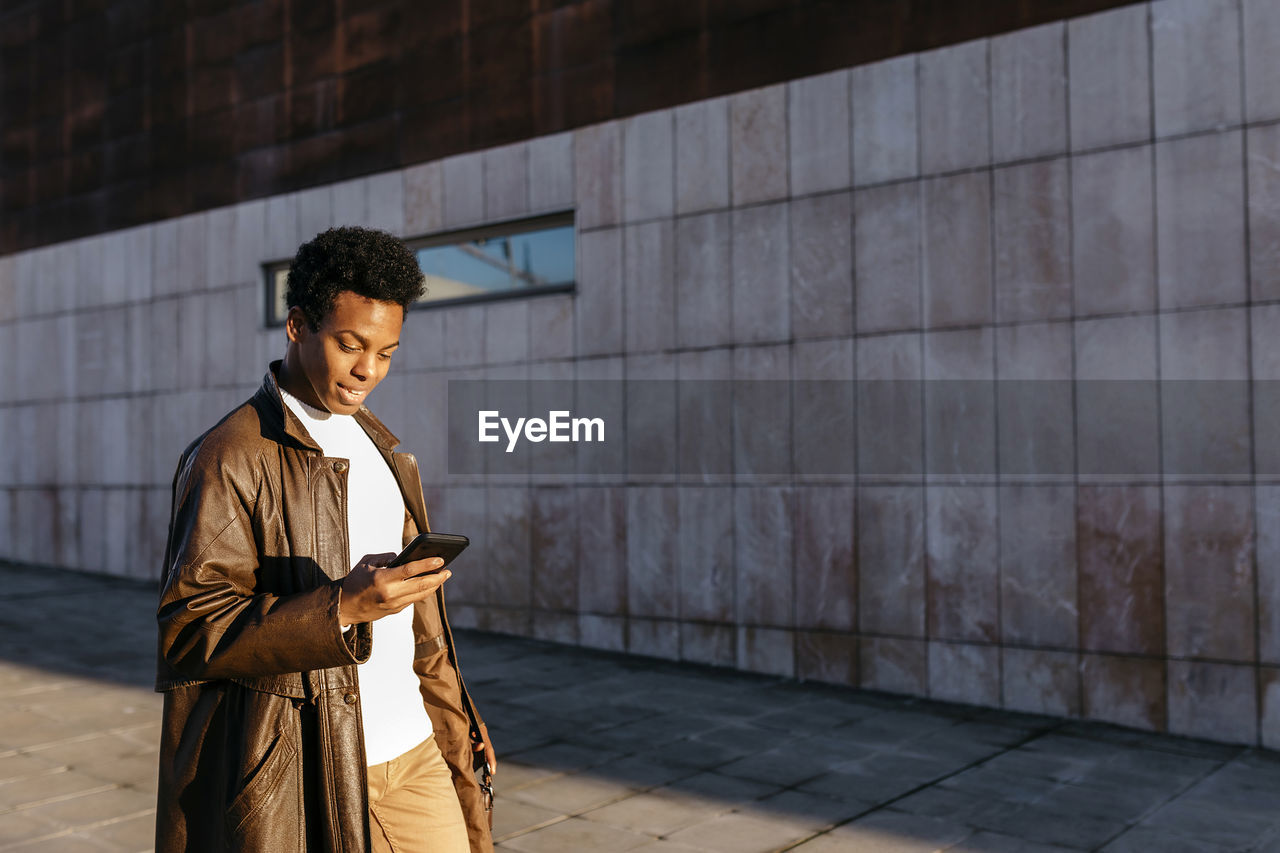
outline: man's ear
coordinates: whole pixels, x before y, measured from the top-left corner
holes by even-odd
[[[293,343],[301,343],[311,331],[305,314],[299,306],[291,306],[286,317],[285,330],[289,341]]]

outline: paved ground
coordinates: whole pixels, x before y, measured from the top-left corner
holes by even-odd
[[[1139,851],[1146,852],[1280,850],[1280,755],[1091,725],[872,695],[470,633],[460,636],[462,658],[473,692],[480,698],[502,755],[496,825],[499,850],[541,853],[636,851],[640,853],[902,851]],[[154,590],[148,585],[0,565],[0,851],[140,851],[151,849],[159,700],[151,691]]]

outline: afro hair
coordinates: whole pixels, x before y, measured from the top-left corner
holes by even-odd
[[[405,309],[424,294],[425,279],[413,254],[399,239],[385,232],[357,226],[346,226],[328,229],[300,246],[290,266],[287,278],[286,300],[288,307],[297,306],[302,310],[312,330],[316,330],[332,309],[339,293],[349,291],[374,300],[397,303]]]

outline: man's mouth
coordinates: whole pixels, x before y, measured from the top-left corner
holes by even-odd
[[[367,393],[367,389],[357,390],[352,389],[338,382],[339,395],[347,405],[354,405],[362,403]]]

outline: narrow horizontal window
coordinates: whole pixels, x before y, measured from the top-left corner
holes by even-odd
[[[425,275],[426,294],[414,307],[431,307],[570,291],[574,288],[576,271],[575,229],[572,211],[405,241]],[[282,260],[263,265],[266,287],[265,320],[267,326],[282,326],[287,315],[286,294],[289,260]]]

